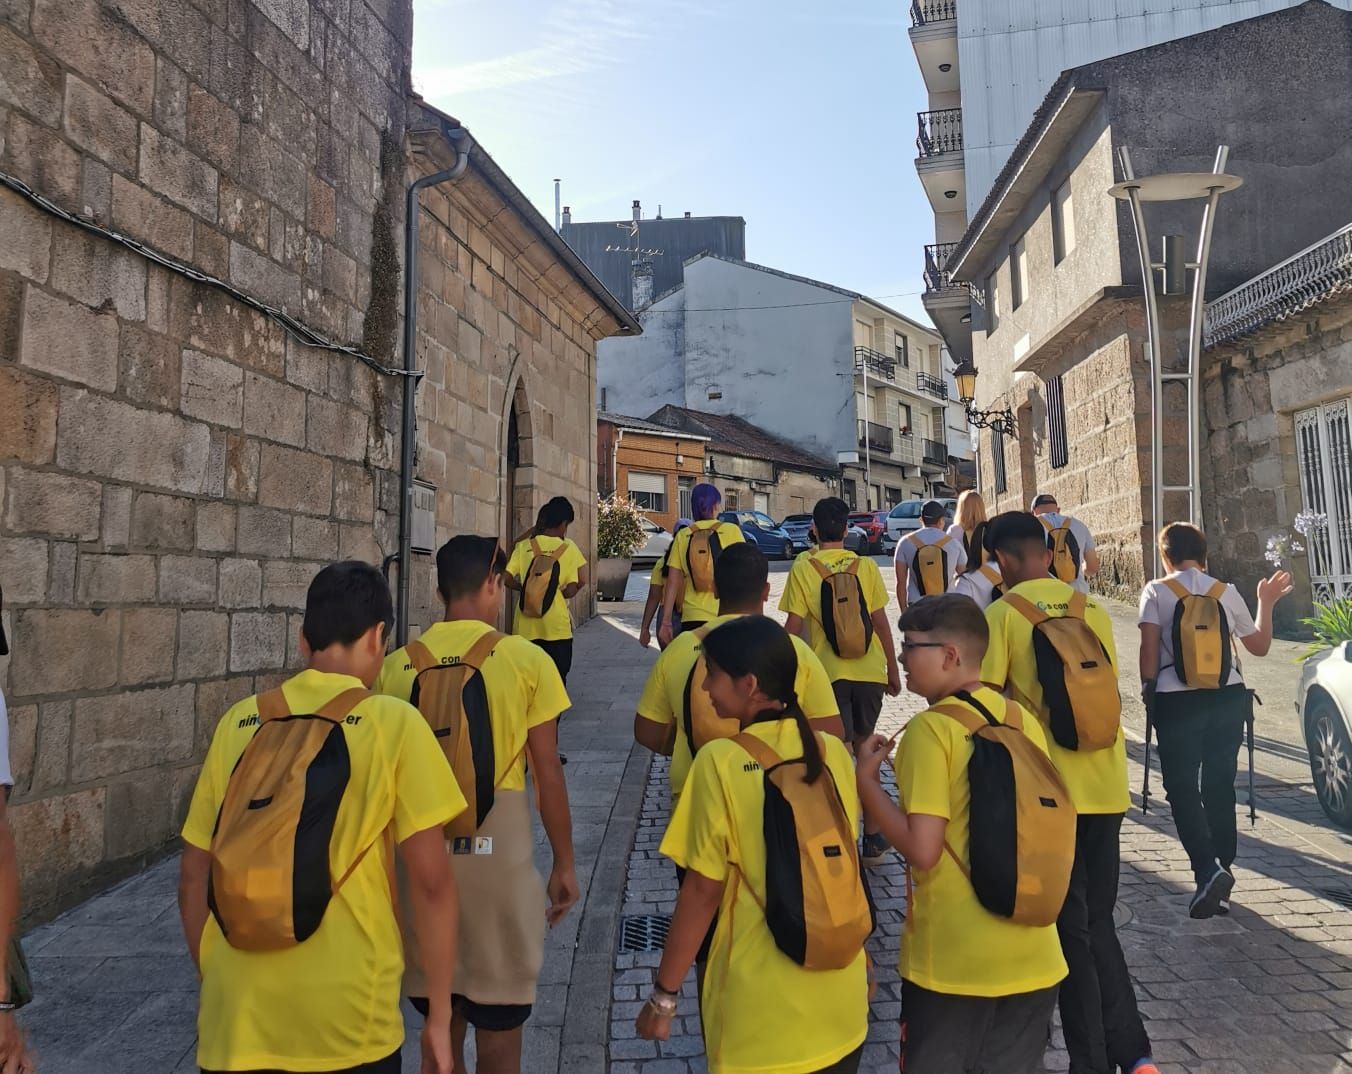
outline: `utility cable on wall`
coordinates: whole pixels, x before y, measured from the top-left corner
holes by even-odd
[[[107,228],[62,208],[34,190],[21,180],[4,172],[0,172],[0,185],[10,189],[41,210],[73,225],[123,246],[147,260],[194,281],[217,288],[239,302],[279,323],[290,336],[305,345],[350,356],[385,376],[422,378],[423,371],[386,366],[373,357],[354,347],[336,342],[321,335],[283,310],[265,303],[226,282],[161,253],[137,240]]]

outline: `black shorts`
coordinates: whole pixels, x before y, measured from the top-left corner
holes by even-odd
[[[901,987],[901,1068],[908,1074],[945,1074],[965,1070],[999,1071],[1003,1074],[1033,1074],[1041,1070],[1059,985],[1027,993],[996,997],[972,997],[934,992],[903,979]]]
[[[401,1050],[395,1052],[384,1059],[352,1067],[337,1069],[325,1074],[400,1074],[401,1068]],[[248,1072],[230,1072],[230,1074],[285,1074],[285,1072],[260,1070]],[[225,1074],[225,1072],[214,1072],[203,1069],[201,1074]]]
[[[839,680],[831,683],[847,738],[858,739],[872,734],[880,716],[885,689],[883,684]]]
[[[531,1004],[480,1004],[460,994],[452,994],[452,1011],[476,1029],[492,1032],[505,1032],[519,1028],[528,1020],[533,1008]],[[418,1013],[426,1019],[429,1009],[428,999],[420,997],[409,997],[409,1002]]]
[[[558,670],[562,679],[566,685],[573,658],[573,638],[553,640],[534,639],[534,644],[541,648],[548,654]]]

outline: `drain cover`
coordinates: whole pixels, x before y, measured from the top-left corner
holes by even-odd
[[[670,915],[637,915],[622,917],[621,925],[620,952],[646,952],[661,951],[664,947],[671,921]]]
[[[1323,889],[1322,894],[1326,899],[1339,905],[1346,909],[1352,910],[1352,888],[1343,887],[1341,888],[1333,888]]]

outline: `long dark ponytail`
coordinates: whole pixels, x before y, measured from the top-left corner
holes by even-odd
[[[707,662],[735,678],[755,674],[760,691],[783,708],[771,710],[795,721],[802,741],[806,783],[814,783],[823,771],[823,757],[819,742],[799,704],[795,689],[799,661],[792,640],[780,624],[762,614],[737,617],[710,632],[703,640],[702,647]]]

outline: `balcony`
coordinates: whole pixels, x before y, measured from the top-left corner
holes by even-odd
[[[918,132],[916,143],[921,159],[925,159],[948,153],[962,153],[963,146],[962,108],[951,108],[918,113]]]
[[[919,370],[915,375],[917,388],[921,392],[943,401],[947,401],[948,397],[947,385],[942,379]]]
[[[959,361],[971,355],[971,295],[967,285],[953,282],[947,273],[946,266],[949,257],[956,247],[956,243],[928,245],[924,247],[924,272],[925,290],[922,300],[925,307],[943,337],[955,359]]]
[[[896,362],[886,354],[858,345],[854,350],[854,369],[856,373],[866,374],[870,378],[894,383],[896,378]]]
[[[946,468],[948,464],[948,449],[944,442],[927,439],[922,439],[922,465],[942,468]]]
[[[861,419],[858,422],[858,442],[861,449],[866,448],[870,451],[891,455],[894,448],[894,433],[890,427]]]
[[[953,93],[960,90],[956,0],[913,0],[911,7],[911,24],[909,35],[929,94]]]
[[[918,113],[916,143],[918,154],[915,167],[936,215],[964,212],[966,206],[965,167],[962,110],[958,107]]]
[[[952,282],[948,277],[945,266],[949,257],[958,244],[954,243],[933,244],[924,246],[924,256],[925,262],[923,275],[927,294],[953,290],[966,291],[964,285]]]
[[[918,28],[940,22],[956,20],[957,14],[957,5],[956,0],[913,0],[911,7],[911,26]]]

